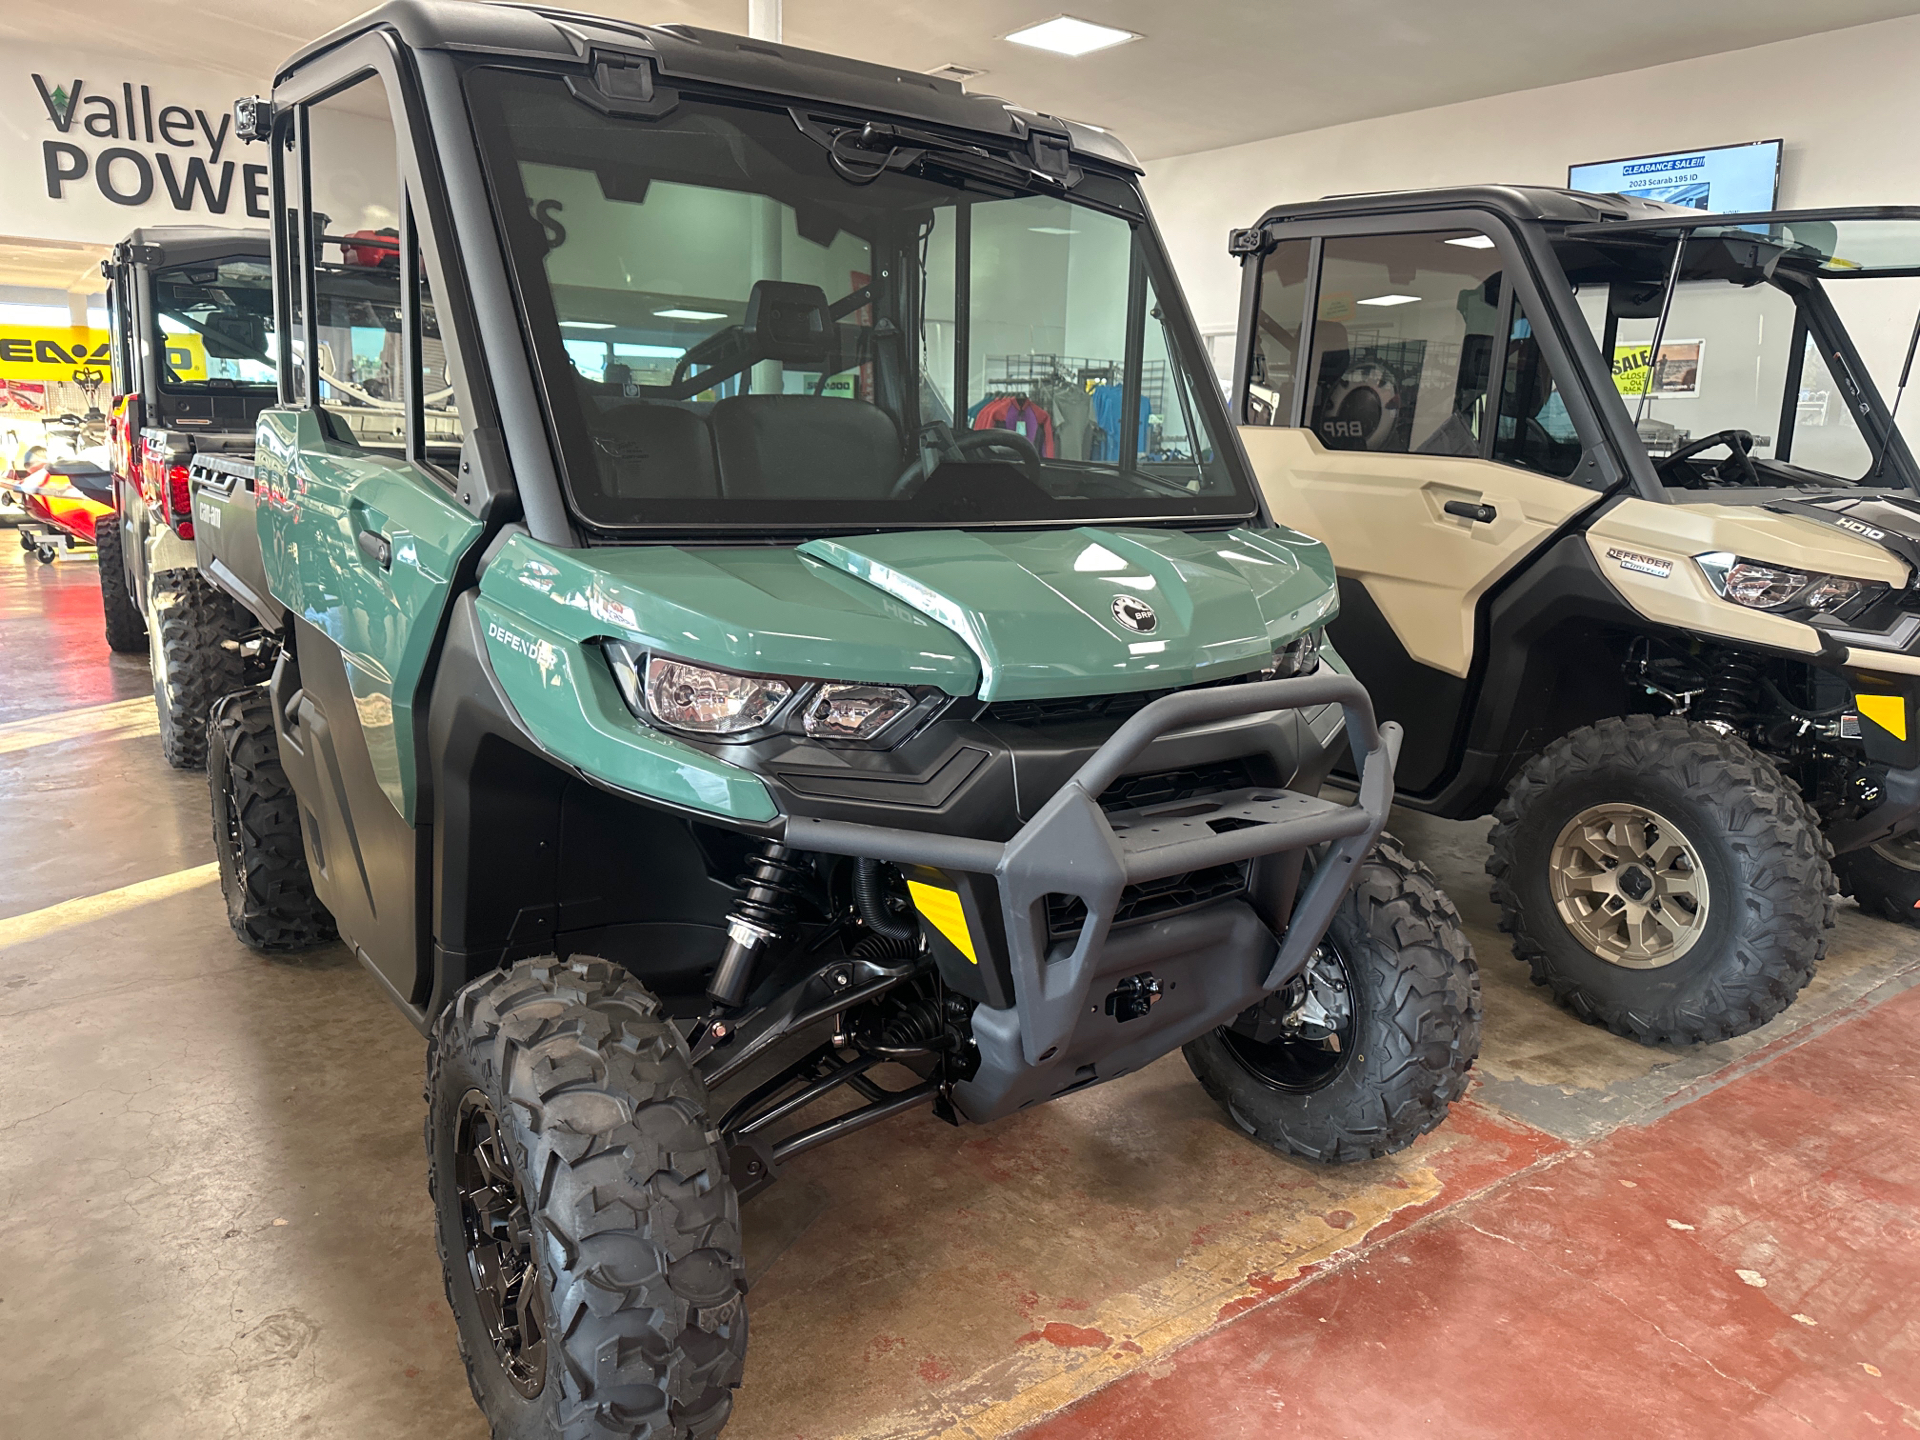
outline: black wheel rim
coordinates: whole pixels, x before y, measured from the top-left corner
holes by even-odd
[[[231,786],[230,772],[221,797],[221,806],[228,857],[232,878],[244,885],[246,877],[245,850],[238,810]]]
[[[1238,1064],[1261,1083],[1281,1091],[1304,1094],[1322,1089],[1339,1075],[1353,1056],[1358,1032],[1355,988],[1351,969],[1331,938],[1322,942],[1300,974],[1260,1006],[1251,1009],[1217,1032]]]
[[[455,1139],[454,1178],[459,1200],[467,1266],[481,1315],[497,1359],[509,1381],[522,1396],[532,1399],[543,1389],[547,1366],[547,1320],[544,1291],[534,1258],[530,1215],[508,1158],[498,1117],[484,1095],[473,1089],[461,1101]]]

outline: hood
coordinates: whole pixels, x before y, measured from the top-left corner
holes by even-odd
[[[1175,687],[1255,669],[1277,646],[1330,617],[1337,603],[1331,559],[1322,545],[1283,528],[1215,533],[1081,528],[1037,533],[934,531],[808,542],[799,552],[855,576],[943,625],[962,639],[980,663],[980,699],[1025,699]]]
[[[688,549],[648,546],[561,550],[516,535],[487,563],[480,586],[485,596],[576,642],[612,635],[691,661],[742,671],[881,683],[934,685],[950,694],[1014,700],[1172,687],[1253,670],[1284,642],[1330,617],[1337,603],[1331,559],[1321,544],[1282,528],[1209,533],[1084,529],[1034,533],[915,532],[813,541],[796,548]]]
[[[1920,575],[1920,503],[1907,491],[1862,494],[1858,491],[1835,491],[1770,502],[1767,509],[1815,520],[1860,540],[1872,542],[1906,562],[1912,575]]]

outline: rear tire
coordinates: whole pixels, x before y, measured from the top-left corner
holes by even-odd
[[[1852,895],[1862,911],[1903,924],[1920,925],[1920,837],[1910,834],[1837,856],[1833,864],[1841,891]]]
[[[1835,886],[1828,845],[1809,806],[1771,762],[1739,740],[1677,717],[1630,716],[1583,727],[1551,745],[1523,770],[1496,811],[1487,872],[1516,956],[1528,964],[1533,978],[1579,1018],[1645,1044],[1717,1042],[1755,1029],[1786,1009],[1815,972],[1835,919]],[[1660,896],[1668,939],[1647,938],[1644,954],[1620,949],[1618,959],[1605,958],[1581,934],[1612,946],[1600,930],[1619,895],[1593,900],[1609,888]],[[1577,858],[1596,849],[1628,853],[1587,866]],[[1660,883],[1649,891],[1650,876],[1683,876],[1673,896]],[[1649,862],[1656,846],[1682,860]],[[1566,918],[1587,905],[1593,918]]]
[[[1186,1060],[1198,1080],[1243,1131],[1273,1149],[1327,1163],[1353,1163],[1398,1151],[1438,1125],[1464,1090],[1479,1048],[1482,1012],[1477,967],[1457,912],[1426,867],[1408,858],[1391,837],[1384,837],[1363,863],[1307,973],[1329,981],[1324,994],[1346,1013],[1337,1051],[1297,1041],[1256,1044],[1233,1027],[1223,1027],[1184,1046]],[[1298,981],[1266,1002],[1295,1014]]]
[[[738,1200],[684,1041],[655,998],[619,967],[597,959],[546,958],[487,974],[462,990],[436,1023],[429,1043],[427,1147],[440,1256],[470,1386],[496,1440],[708,1440],[724,1427],[743,1371],[747,1323]]]
[[[337,938],[335,920],[316,895],[304,850],[297,801],[281,765],[269,693],[257,687],[227,695],[213,705],[207,727],[208,771],[215,844],[231,929],[246,945],[266,953],[307,949]]]
[[[96,527],[96,545],[104,614],[105,638],[114,653],[136,654],[147,650],[147,636],[145,623],[128,590],[123,561],[123,539],[118,512],[99,517]]]
[[[246,664],[239,645],[248,628],[237,605],[193,568],[158,571],[152,576],[153,622],[149,636],[150,659],[162,750],[169,764],[181,770],[205,767],[207,723],[213,701],[246,685]]]

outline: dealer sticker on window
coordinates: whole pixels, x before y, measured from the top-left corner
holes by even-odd
[[[1663,579],[1669,578],[1673,569],[1673,561],[1611,547],[1608,551],[1608,558],[1616,562],[1622,569]]]

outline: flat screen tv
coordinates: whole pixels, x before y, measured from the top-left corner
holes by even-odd
[[[1769,211],[1776,207],[1782,142],[1777,139],[1738,145],[1681,151],[1569,166],[1568,183],[1571,189],[1597,193],[1613,193],[1661,201],[1716,213],[1748,213]]]

